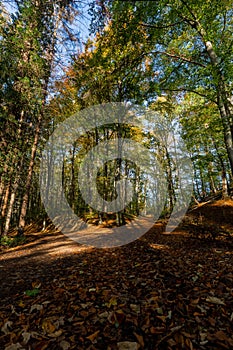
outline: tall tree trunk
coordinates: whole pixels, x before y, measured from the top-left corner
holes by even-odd
[[[174,204],[176,200],[174,187],[173,183],[172,172],[172,161],[169,153],[167,147],[165,147],[166,157],[166,166],[167,182],[168,186],[169,204],[169,211],[172,212],[174,205]]]
[[[226,198],[228,195],[228,189],[227,176],[226,167],[223,159],[221,155],[218,150],[218,148],[214,139],[213,142],[217,155],[219,159],[220,165],[221,163],[222,173],[222,194],[223,198]]]
[[[233,136],[232,113],[232,102],[227,93],[224,81],[224,78],[218,66],[218,62],[219,60],[211,42],[206,40],[205,43],[206,49],[212,64],[215,69],[216,75],[216,79],[218,79],[218,84],[216,84],[217,92],[217,102],[221,117],[223,125],[224,133],[224,139],[226,147],[230,165],[232,174],[233,176]],[[201,32],[204,39],[205,33]]]
[[[8,163],[6,162],[4,169],[7,173],[7,169],[8,171],[7,177],[9,182],[6,184],[6,188],[2,207],[1,214],[1,224],[2,228],[4,225],[5,215],[6,217],[4,232],[4,235],[7,235],[8,231],[9,231],[12,212],[16,195],[18,188],[20,177],[21,172],[24,159],[24,156],[21,156],[20,163],[18,168],[15,174],[15,179],[14,176],[15,166],[18,162],[20,157],[18,151],[15,151],[11,159],[11,164],[10,169]],[[22,135],[22,124],[24,120],[25,114],[23,109],[20,114],[20,118],[17,133],[17,138],[20,139]],[[10,196],[9,207],[8,205],[9,195]],[[25,144],[27,144],[28,140],[25,140]],[[21,150],[23,154],[24,153],[22,148]],[[3,189],[4,187],[4,181],[3,183]],[[12,184],[12,189],[11,187]]]
[[[121,124],[117,124],[117,130],[118,148],[118,157],[120,157],[116,159],[115,179],[114,183],[114,187],[116,190],[116,186],[117,182],[121,179],[122,159],[122,146],[123,148],[122,142],[123,142],[121,138],[122,136],[122,126]],[[121,211],[116,211],[116,222],[117,226],[120,226],[125,223],[124,220],[123,215]],[[123,197],[122,199],[123,193],[120,193],[120,189],[118,195],[120,198],[121,203],[123,199]]]
[[[0,184],[0,205],[1,203],[1,199],[4,192],[5,187],[6,183],[5,185],[5,179],[7,172],[8,168],[8,164],[6,159],[5,162],[3,170],[1,175]]]
[[[71,184],[69,192],[70,192],[69,194],[70,204],[73,211],[75,210],[75,195],[76,191],[75,180],[75,155],[76,149],[74,145],[73,147],[71,157]]]
[[[226,199],[228,196],[228,188],[227,181],[226,172],[224,168],[222,171],[222,195],[223,199]]]
[[[7,235],[10,227],[11,218],[15,200],[17,191],[18,189],[20,180],[21,172],[23,165],[24,158],[22,157],[20,161],[20,164],[18,168],[17,173],[13,182],[9,204],[7,210],[5,225],[4,230],[4,235]]]
[[[220,90],[218,93],[218,106],[219,108],[222,121],[224,130],[224,139],[226,147],[232,175],[233,175],[233,142],[232,127],[230,123],[230,121],[232,117],[233,116],[229,115],[229,110],[226,110],[226,109],[223,102],[223,98]]]
[[[34,140],[31,151],[31,157],[27,174],[25,189],[26,187],[25,192],[23,198],[20,215],[19,222],[19,226],[23,227],[24,229],[25,223],[25,218],[29,199],[29,195],[31,186],[33,171],[35,160],[37,148],[38,143],[39,139],[41,125],[42,117],[43,116],[39,115],[36,127],[34,138]]]
[[[55,46],[57,38],[59,25],[62,18],[63,11],[70,1],[69,0],[61,3],[56,6],[56,4],[53,8],[54,12],[51,18],[55,19],[54,28],[53,33],[51,33],[51,42],[47,47],[44,54],[47,58],[48,67],[46,75],[44,77],[44,82],[43,86],[41,86],[43,93],[42,103],[41,110],[38,117],[34,136],[34,140],[31,151],[31,155],[30,162],[28,170],[25,188],[25,192],[23,198],[20,215],[19,222],[19,226],[25,227],[25,218],[26,216],[32,179],[35,160],[39,138],[42,120],[46,98],[48,94],[48,85],[51,72],[54,61],[55,50]],[[39,9],[41,5],[37,0],[34,5]]]
[[[200,168],[200,172],[201,188],[201,198],[204,200],[206,196],[206,190],[204,177],[203,172],[201,166]]]
[[[201,198],[201,196],[200,192],[199,187],[198,177],[197,170],[195,162],[193,162],[194,174],[194,178],[195,182],[194,183],[194,193],[195,195],[195,192],[198,197],[199,200]]]
[[[2,234],[3,230],[4,222],[7,209],[8,202],[10,193],[11,183],[10,181],[6,187],[6,189],[3,197],[3,201],[1,209],[0,227],[0,235]]]
[[[212,42],[208,41],[206,32],[199,21],[200,20],[196,17],[194,15],[187,4],[184,0],[181,0],[188,9],[192,17],[192,21],[188,21],[192,28],[196,30],[199,34],[204,44],[212,66],[213,66],[213,77],[216,81],[217,103],[222,121],[224,132],[224,139],[232,174],[233,176],[233,126],[232,115],[233,107],[232,96],[228,96],[227,90],[225,86],[225,80],[223,75],[220,69],[219,64],[220,59],[214,49]]]

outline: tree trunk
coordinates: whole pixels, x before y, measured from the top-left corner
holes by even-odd
[[[217,155],[219,159],[220,165],[221,163],[222,173],[222,194],[223,198],[226,198],[228,195],[228,186],[226,172],[226,167],[223,159],[221,155],[218,151],[218,149],[215,140],[213,140],[213,142]]]
[[[21,172],[23,165],[23,156],[20,161],[20,165],[17,173],[13,182],[9,204],[7,210],[4,233],[2,234],[7,235],[10,227],[11,218],[15,200],[17,191],[18,190],[21,173]]]
[[[169,204],[169,211],[172,212],[174,205],[174,204],[176,200],[175,196],[175,192],[173,183],[172,172],[172,161],[169,153],[167,147],[165,147],[166,157],[166,166],[167,182],[168,186]]]
[[[228,196],[228,192],[227,179],[225,170],[223,170],[222,173],[222,195],[223,199],[226,199]]]
[[[222,96],[220,90],[218,93],[218,106],[219,108],[222,121],[224,130],[224,139],[226,147],[232,175],[233,175],[233,142],[232,127],[230,123],[232,116],[228,114],[228,112],[225,108],[222,100]]]
[[[75,180],[75,155],[76,149],[74,145],[73,147],[71,157],[71,178],[70,195],[69,194],[70,204],[73,211],[75,210],[75,195],[76,191]]]
[[[8,167],[7,161],[5,159],[5,163],[4,168],[1,175],[0,186],[0,202],[1,204],[1,199],[4,192],[5,185],[5,181],[4,177],[5,177],[7,173]]]
[[[233,136],[232,113],[232,104],[231,99],[227,94],[223,76],[221,72],[218,67],[218,57],[215,51],[211,42],[207,41],[205,43],[206,49],[212,64],[215,69],[216,75],[217,80],[218,78],[218,84],[216,84],[217,92],[217,102],[221,117],[223,125],[224,133],[224,139],[225,143],[230,164],[232,174],[233,176]]]
[[[11,182],[10,181],[6,188],[3,198],[3,201],[1,211],[1,218],[0,222],[1,220],[0,227],[0,235],[2,234],[3,230],[4,221],[7,208],[8,201],[10,193]]]
[[[16,194],[19,184],[20,176],[24,159],[24,156],[21,156],[20,163],[18,168],[16,171],[15,178],[13,182],[13,186],[12,183],[13,177],[15,164],[17,164],[19,160],[20,155],[19,157],[18,151],[15,151],[11,159],[11,165],[9,170],[9,165],[7,162],[5,166],[6,173],[8,169],[8,174],[9,182],[8,184],[5,192],[3,204],[1,212],[1,217],[2,227],[4,224],[5,214],[6,218],[4,231],[4,235],[7,235],[8,231],[9,231],[12,212],[15,200]],[[18,127],[17,133],[17,137],[19,140],[22,134],[22,124],[24,120],[25,114],[23,109],[20,114],[19,126]],[[11,193],[9,204],[9,206],[7,206],[10,193]],[[25,144],[27,144],[27,142],[25,139]],[[12,189],[11,190],[11,186],[12,184]],[[23,148],[21,151],[23,152]]]
[[[25,194],[24,193],[21,209],[19,221],[19,225],[23,228],[25,227],[25,218],[27,210],[31,185],[32,178],[37,148],[39,138],[41,123],[42,116],[40,115],[38,118],[37,124],[34,137],[34,140],[31,151],[31,157],[27,174]]]

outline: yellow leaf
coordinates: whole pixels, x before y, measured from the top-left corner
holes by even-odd
[[[25,306],[25,305],[21,299],[20,302],[18,304],[19,307],[24,308]]]
[[[44,320],[42,323],[42,328],[46,333],[50,334],[54,332],[56,328],[51,322],[50,320]]]
[[[163,323],[166,322],[166,318],[168,317],[164,316],[156,316],[156,318],[160,319]]]
[[[107,305],[109,307],[118,305],[117,304],[117,299],[114,297],[112,297]]]
[[[38,281],[34,282],[32,282],[32,288],[35,289],[39,289],[41,287],[41,283]]]
[[[88,336],[87,339],[88,339],[92,342],[94,342],[94,341],[98,335],[100,331],[96,331],[96,332]]]

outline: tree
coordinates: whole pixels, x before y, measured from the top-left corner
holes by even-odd
[[[148,97],[156,91],[192,91],[197,94],[204,95],[209,101],[213,101],[217,106],[222,120],[224,139],[232,174],[233,174],[233,160],[232,91],[232,48],[233,40],[231,28],[232,24],[232,0],[227,0],[223,2],[215,1],[194,1],[176,0],[171,3],[165,0],[157,1],[115,1],[111,2],[107,1],[96,6],[102,16],[97,19],[102,19],[101,23],[110,25],[115,37],[122,41],[122,37],[127,41],[134,40],[137,44],[141,43],[141,49],[138,53],[138,58],[142,62],[149,58],[154,74],[151,74],[148,92]],[[103,25],[98,30],[106,31]]]
[[[74,1],[70,0],[53,1],[47,2],[35,0],[17,1],[18,11],[8,23],[6,28],[2,29],[1,46],[1,64],[4,74],[2,80],[1,99],[3,126],[1,132],[5,149],[3,155],[4,166],[1,181],[1,186],[4,196],[2,207],[2,223],[6,213],[5,228],[5,234],[8,230],[17,193],[19,194],[18,203],[18,213],[19,225],[23,227],[27,210],[37,149],[40,137],[42,123],[44,119],[44,111],[49,90],[49,81],[54,65],[56,46],[58,38],[58,32],[61,28],[61,22],[66,23]]]
[[[192,158],[195,174],[195,194],[200,199],[206,195],[216,192],[216,189],[222,188],[224,198],[227,194],[227,187],[229,187],[231,171],[227,158],[224,145],[223,128],[217,107],[213,102],[207,102],[203,97],[193,94],[186,94],[179,112],[183,138],[184,138],[188,149]]]

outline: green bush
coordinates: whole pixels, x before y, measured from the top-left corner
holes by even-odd
[[[15,247],[24,243],[25,243],[26,239],[27,238],[23,236],[19,237],[15,236],[17,237],[2,236],[1,238],[0,236],[0,245],[3,246],[11,248],[9,247]]]

